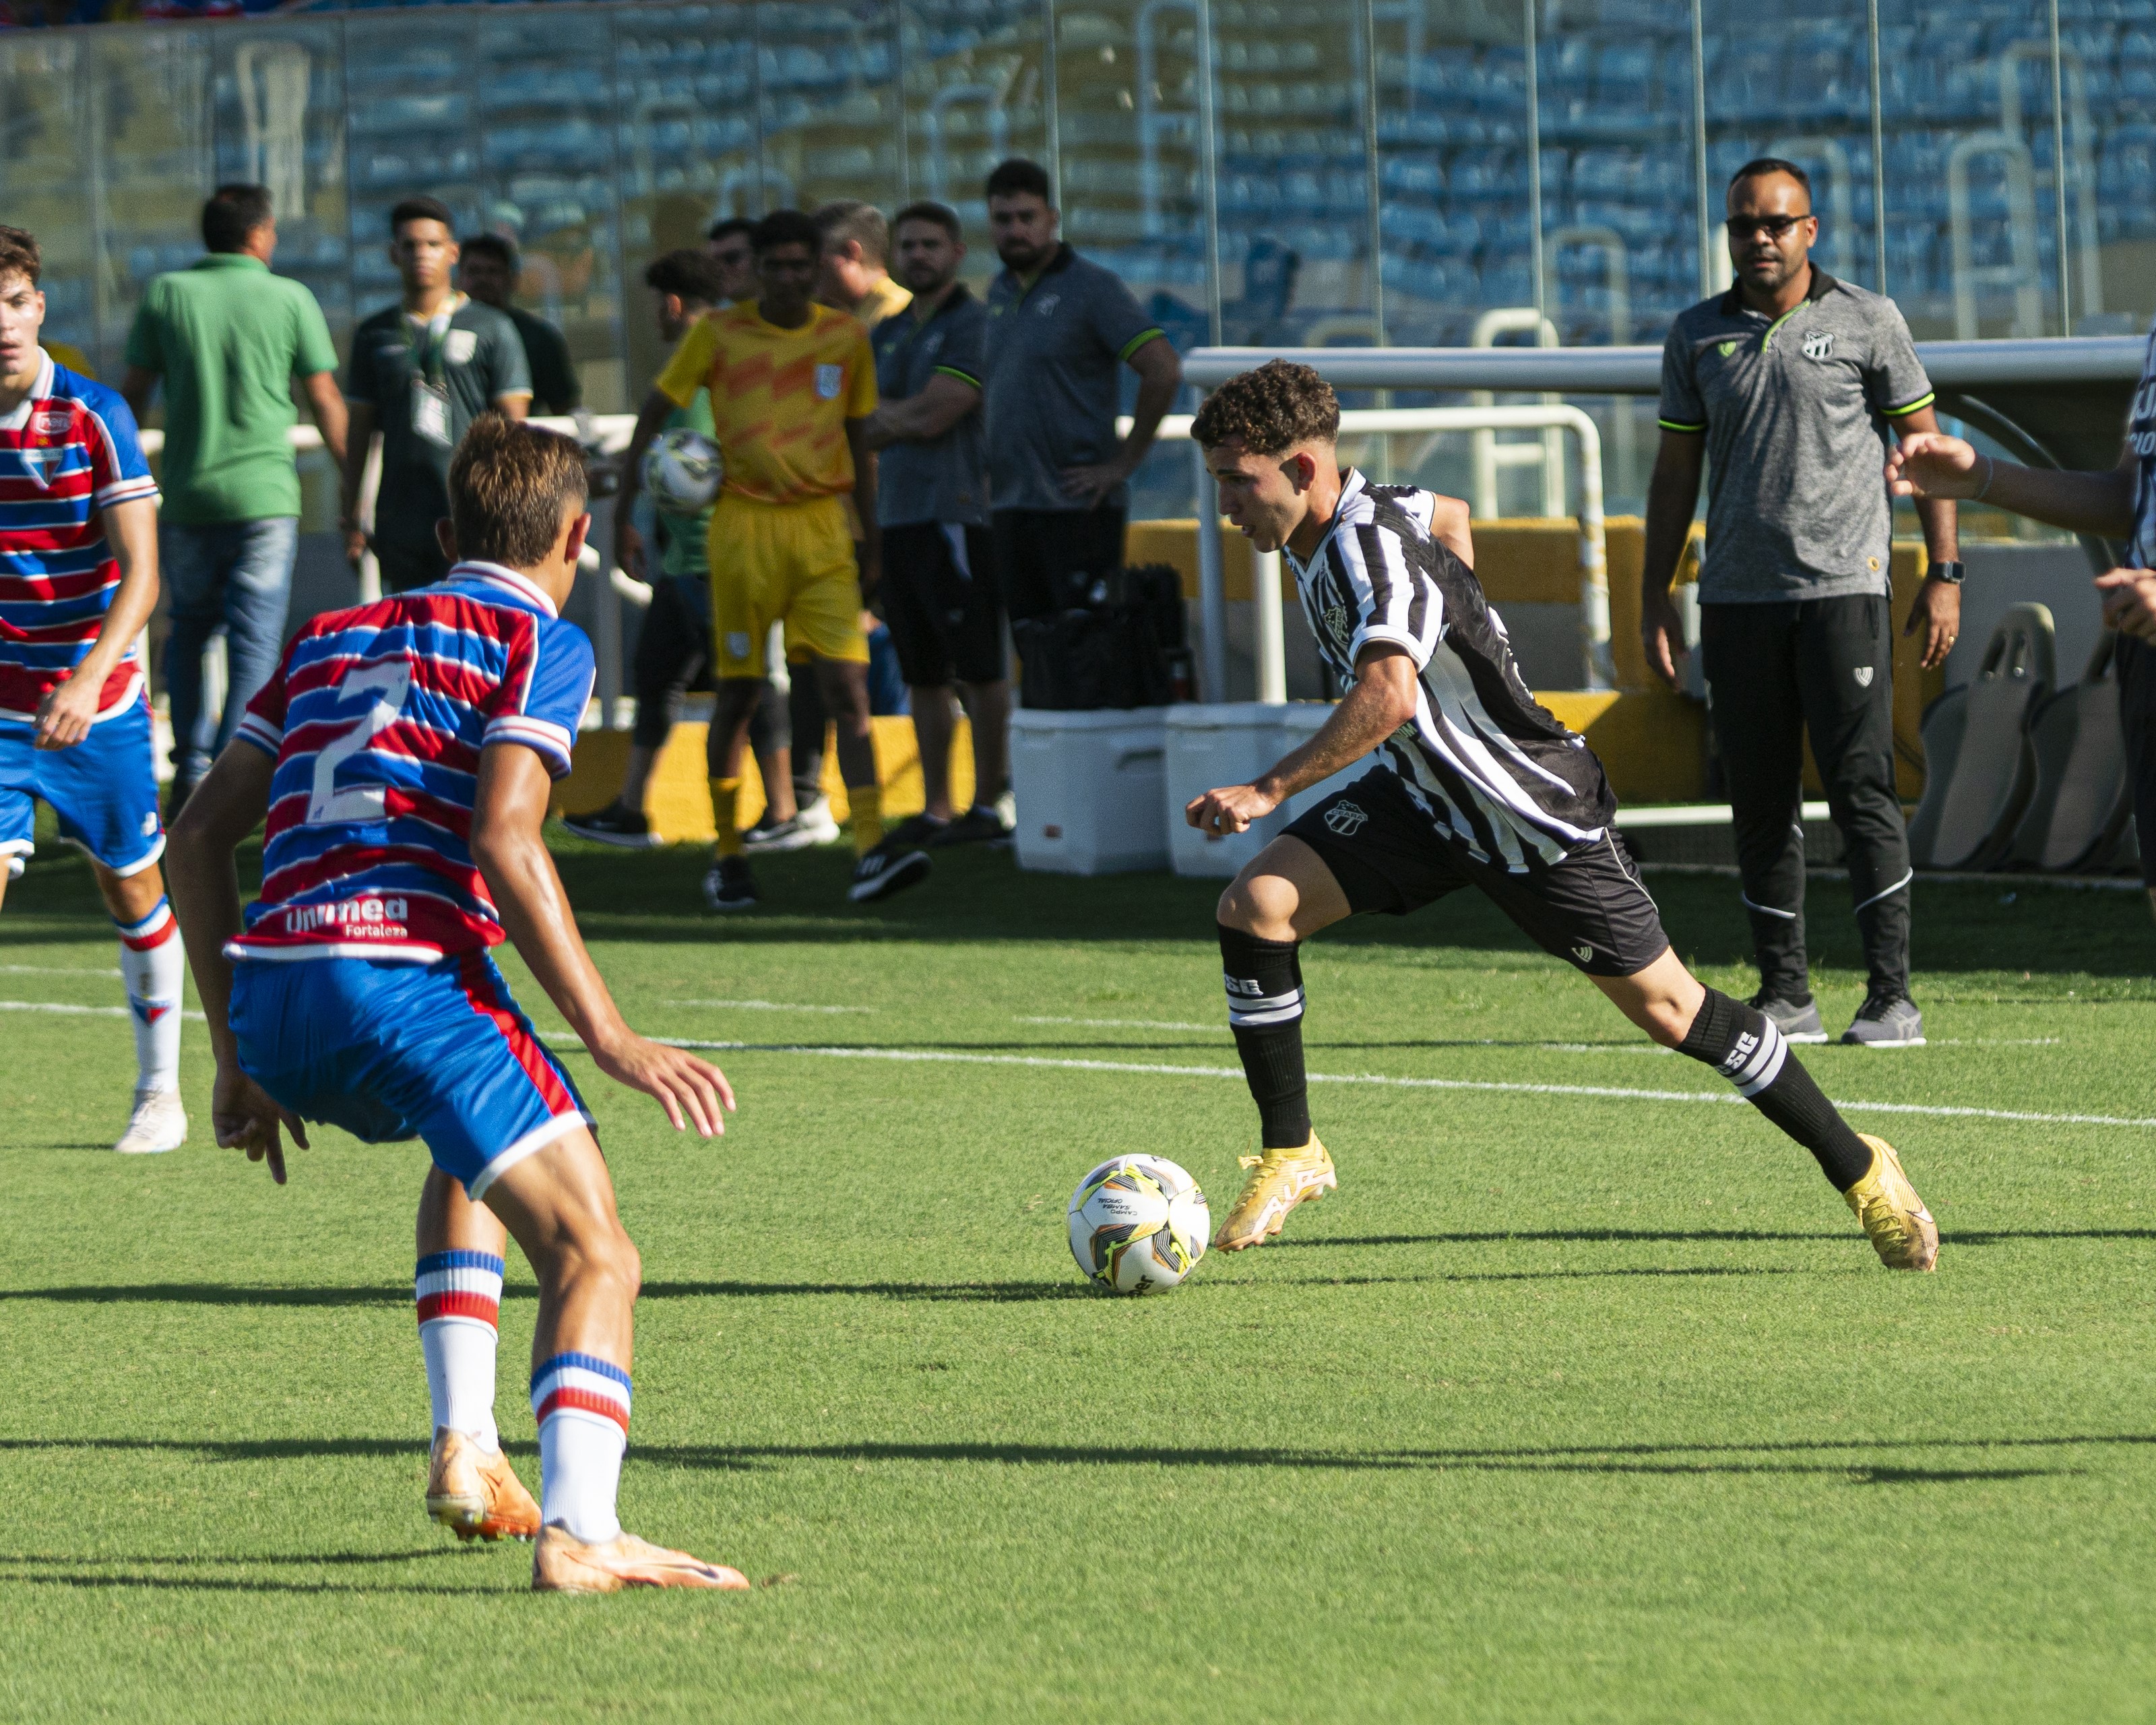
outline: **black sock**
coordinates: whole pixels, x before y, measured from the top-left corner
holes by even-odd
[[[1790,1050],[1789,1044],[1763,1013],[1710,988],[1679,1051],[1715,1067],[1777,1127],[1814,1153],[1823,1172],[1838,1190],[1845,1191],[1870,1170],[1873,1153],[1849,1127]]]
[[[1218,927],[1230,1023],[1250,1091],[1260,1111],[1263,1147],[1300,1148],[1312,1136],[1301,1029],[1304,1002],[1296,942],[1268,942],[1221,923]]]

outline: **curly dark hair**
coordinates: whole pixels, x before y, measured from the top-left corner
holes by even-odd
[[[1215,448],[1232,438],[1240,439],[1252,454],[1277,454],[1304,442],[1332,443],[1337,439],[1341,413],[1334,391],[1313,368],[1276,358],[1226,382],[1207,398],[1196,415],[1192,434],[1202,448]]]

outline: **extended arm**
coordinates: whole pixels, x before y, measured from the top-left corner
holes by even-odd
[[[640,408],[628,448],[622,459],[619,487],[614,503],[614,559],[617,566],[633,577],[644,578],[645,552],[642,536],[634,525],[634,504],[640,491],[642,470],[645,455],[668,418],[675,409],[675,403],[655,388],[649,393]]]
[[[733,1106],[733,1093],[720,1070],[686,1052],[649,1041],[629,1030],[587,951],[542,833],[552,784],[540,755],[520,744],[495,743],[481,751],[472,824],[471,850],[505,930],[545,992],[604,1072],[619,1081],[656,1097],[678,1130],[688,1117],[705,1137],[724,1132],[722,1108]]]
[[[979,388],[947,373],[937,373],[913,397],[886,401],[860,423],[868,448],[879,449],[896,442],[928,441],[942,436],[979,405],[982,395]]]
[[[226,747],[170,829],[165,860],[168,890],[202,1004],[216,1065],[212,1112],[218,1145],[245,1149],[251,1161],[268,1159],[272,1177],[281,1185],[286,1180],[280,1127],[289,1128],[301,1148],[308,1142],[301,1121],[276,1103],[242,1070],[229,1019],[233,963],[224,955],[225,942],[244,929],[234,852],[266,814],[275,762],[260,749],[243,741]]]
[[[1379,643],[1367,646],[1356,661],[1357,680],[1317,733],[1253,783],[1209,789],[1185,806],[1186,821],[1212,838],[1241,833],[1294,795],[1351,765],[1414,718],[1418,706],[1417,670],[1413,658],[1396,644]]]
[[[301,381],[311,418],[321,435],[324,446],[341,472],[346,465],[347,435],[351,417],[334,372],[326,370],[306,375]]]
[[[2106,538],[2123,538],[2131,533],[2138,458],[2128,446],[2115,469],[2101,472],[2032,469],[1982,454],[1966,441],[1933,430],[1907,436],[1888,456],[1885,474],[1893,495],[1918,499],[1952,499],[1982,502],[2070,531]]]
[[[157,506],[152,499],[141,498],[112,505],[101,511],[103,531],[114,552],[122,578],[90,650],[64,681],[48,693],[38,706],[33,746],[46,750],[66,748],[84,740],[96,716],[105,682],[148,622],[157,600]]]
[[[860,554],[859,579],[865,598],[873,593],[880,579],[880,529],[877,517],[877,469],[874,449],[867,434],[869,416],[846,421],[846,434],[855,469],[855,502],[863,535]]]
[[[1471,572],[1475,567],[1470,506],[1464,501],[1435,493],[1430,535],[1453,552]]]
[[[1690,533],[1704,465],[1705,439],[1697,434],[1662,430],[1650,485],[1645,522],[1641,599],[1641,634],[1649,669],[1672,687],[1678,682],[1677,659],[1683,655],[1681,623],[1671,593],[1678,566]]]

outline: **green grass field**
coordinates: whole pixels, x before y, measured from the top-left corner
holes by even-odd
[[[1065,1249],[1063,1204],[1080,1173],[1119,1149],[1169,1154],[1225,1204],[1256,1130],[1223,1024],[1209,886],[1161,877],[1023,878],[1005,856],[962,855],[880,915],[835,910],[846,859],[819,854],[763,868],[765,911],[720,927],[697,907],[698,858],[563,849],[592,943],[634,1024],[654,1033],[757,1045],[721,1055],[742,1103],[721,1143],[675,1138],[654,1106],[580,1069],[645,1266],[624,1519],[762,1580],[752,1595],[533,1599],[525,1547],[463,1549],[421,1512],[428,1410],[410,1306],[411,1214],[425,1153],[320,1134],[285,1189],[208,1140],[203,1036],[187,1032],[193,1144],[146,1163],[113,1158],[133,1068],[122,1019],[0,1009],[0,1183],[9,1213],[0,1293],[9,1384],[0,1412],[0,1719],[32,1721],[547,1719],[967,1721],[2140,1719],[2156,1714],[2156,1430],[2148,1347],[2156,1270],[2155,931],[2138,894],[1927,886],[1917,902],[1918,986],[1934,1045],[1921,1052],[1804,1051],[1834,1097],[2113,1122],[1851,1111],[1900,1146],[1945,1235],[1938,1276],[1888,1275],[1809,1159],[1743,1106],[1530,1088],[1725,1094],[1710,1072],[1649,1049],[1583,983],[1475,901],[1351,928],[1308,951],[1310,1065],[1342,1188],[1266,1250],[1211,1259],[1173,1296],[1124,1302],[1089,1294]],[[110,938],[80,862],[48,850],[0,914],[0,992],[10,1003],[120,1006]],[[1656,878],[1678,948],[1722,988],[1749,991],[1733,882]],[[512,1455],[538,1483],[523,1369],[534,1312],[530,1274],[512,1254],[498,1410]],[[1813,889],[1824,1009],[1838,1029],[1861,994],[1843,887]],[[542,1028],[559,1021],[507,963]]]

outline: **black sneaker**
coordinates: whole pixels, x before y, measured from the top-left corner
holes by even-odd
[[[1801,1003],[1783,997],[1771,996],[1763,990],[1753,996],[1748,1004],[1767,1017],[1789,1043],[1824,1044],[1829,1040],[1815,1000],[1808,995]]]
[[[886,831],[876,849],[896,851],[909,850],[942,842],[940,836],[952,824],[944,819],[922,813],[907,817]]]
[[[849,901],[857,903],[870,902],[891,896],[926,879],[932,870],[931,860],[924,850],[896,848],[886,842],[859,859],[848,893]]]
[[[565,828],[581,837],[622,848],[649,848],[658,842],[651,834],[647,817],[639,811],[627,809],[618,800],[600,809],[581,814],[567,814],[562,819]]]
[[[1008,840],[1012,834],[994,808],[976,804],[962,814],[947,823],[927,842],[938,847],[980,843],[999,843]]]
[[[752,908],[759,902],[759,895],[753,876],[745,856],[719,857],[704,879],[704,894],[708,907],[716,911],[725,912]]]
[[[1845,1044],[1878,1049],[1923,1046],[1926,1043],[1921,1012],[1906,995],[1873,990],[1840,1040]]]

